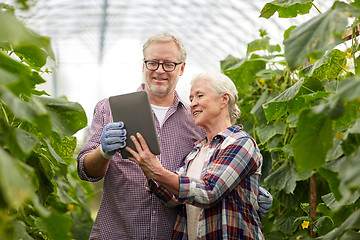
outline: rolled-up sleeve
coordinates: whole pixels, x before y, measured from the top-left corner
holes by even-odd
[[[190,178],[184,175],[180,176],[180,190],[178,200],[179,202],[192,204],[202,208],[208,208],[213,206],[223,199],[230,192],[248,175],[257,172],[261,165],[261,159],[256,147],[251,139],[247,137],[245,137],[236,140],[236,141],[228,145],[215,154],[215,159],[211,160],[202,175],[201,180]]]
[[[110,110],[109,103],[108,99],[103,99],[95,106],[92,123],[90,127],[88,136],[77,158],[77,168],[80,179],[93,182],[101,180],[104,176],[94,178],[87,175],[84,164],[84,160],[87,154],[97,148],[100,144],[100,139],[103,128],[110,122],[112,121],[112,118]]]

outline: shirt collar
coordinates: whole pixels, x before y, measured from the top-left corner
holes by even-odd
[[[215,135],[210,144],[211,146],[213,143],[217,143],[221,141],[231,134],[234,133],[241,131],[243,128],[244,127],[240,124],[238,125],[232,125],[232,126],[228,128],[223,130],[216,135]],[[206,136],[204,139],[201,139],[195,142],[194,144],[195,148],[199,149],[204,146],[207,140]]]

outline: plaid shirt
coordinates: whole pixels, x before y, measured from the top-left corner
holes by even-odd
[[[145,239],[166,240],[170,239],[179,209],[166,207],[156,196],[148,193],[145,188],[146,179],[139,166],[127,159],[123,159],[120,153],[116,153],[111,160],[110,165],[105,175],[97,178],[93,178],[87,175],[83,162],[86,155],[91,151],[100,145],[100,138],[102,130],[109,122],[112,122],[112,118],[108,99],[104,99],[96,105],[92,122],[87,139],[78,157],[78,174],[81,179],[93,182],[104,178],[103,193],[100,206],[91,232],[90,239],[118,240],[125,239],[127,240],[132,239],[136,240]],[[180,165],[183,159],[192,149],[195,141],[204,137],[204,130],[195,126],[191,113],[187,104],[181,101],[176,93],[174,103],[168,110],[161,128],[155,114],[154,117],[161,149],[161,153],[158,157],[165,168],[171,171],[175,171]],[[142,90],[142,87],[137,90]]]
[[[255,142],[252,137],[242,130],[242,126],[235,125],[223,131],[216,135],[209,145],[210,151],[204,164],[201,175],[200,180],[187,177],[186,174],[190,162],[195,158],[201,147],[205,144],[205,140],[197,143],[194,148],[188,155],[180,168],[176,171],[179,175],[180,187],[179,197],[176,197],[162,186],[152,181],[149,181],[151,190],[169,206],[177,206],[181,204],[182,209],[177,218],[173,233],[172,239],[187,239],[186,209],[185,204],[191,204],[201,208],[201,211],[197,228],[198,239],[239,239],[243,240],[258,239],[264,239],[262,229],[260,218],[257,212],[258,208],[258,204],[257,200],[262,161],[262,156]]]

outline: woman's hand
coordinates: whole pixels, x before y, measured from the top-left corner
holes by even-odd
[[[180,187],[179,183],[179,179],[178,175],[165,169],[161,164],[159,160],[156,156],[151,153],[145,140],[141,134],[137,132],[136,136],[131,136],[130,138],[133,142],[136,148],[137,152],[129,147],[124,148],[134,157],[128,158],[133,161],[140,166],[145,175],[148,179],[151,178],[161,184],[178,197]]]
[[[133,161],[140,166],[142,170],[147,178],[155,178],[156,180],[156,176],[160,175],[163,168],[159,160],[156,156],[151,153],[145,140],[141,134],[137,132],[136,136],[131,136],[130,138],[133,142],[136,148],[136,151],[135,151],[129,147],[124,148],[134,157],[129,157],[129,159]]]

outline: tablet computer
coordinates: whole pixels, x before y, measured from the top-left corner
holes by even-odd
[[[112,113],[113,121],[116,122],[120,121],[124,122],[125,128],[127,132],[126,145],[136,151],[135,146],[130,138],[131,135],[134,135],[138,132],[142,134],[146,141],[148,145],[151,152],[155,155],[160,155],[160,147],[158,139],[154,120],[149,98],[147,91],[139,91],[130,93],[114,96],[109,97],[110,108]],[[131,154],[124,149],[120,149],[120,152],[123,158],[128,158],[132,156]]]

